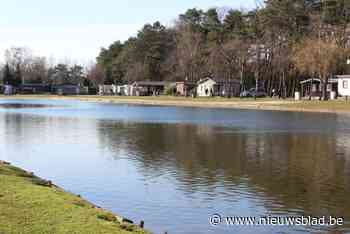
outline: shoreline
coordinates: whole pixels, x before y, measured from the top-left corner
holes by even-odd
[[[194,99],[190,98],[166,96],[152,97],[131,97],[109,96],[67,96],[45,95],[16,95],[14,96],[0,96],[0,99],[14,99],[25,100],[29,99],[44,100],[74,100],[88,102],[118,104],[144,105],[153,106],[171,106],[184,107],[207,108],[239,109],[244,110],[254,110],[277,111],[302,112],[313,113],[347,114],[350,114],[350,101],[340,100],[329,101],[325,102],[321,101],[295,101],[291,99],[281,100],[271,98],[252,100],[254,99],[244,99],[234,98],[230,99],[224,98],[198,98]]]
[[[77,233],[89,233],[94,230],[98,230],[104,233],[149,233],[142,228],[136,225],[130,220],[115,214],[92,203],[54,184],[50,181],[42,179],[32,173],[12,165],[8,162],[0,160],[0,233],[17,230],[21,233],[30,233],[34,232],[51,233],[59,233],[62,228],[66,231]]]

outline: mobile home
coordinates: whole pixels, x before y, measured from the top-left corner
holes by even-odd
[[[339,75],[337,76],[338,82],[338,92],[340,96],[346,97],[350,96],[350,75]]]

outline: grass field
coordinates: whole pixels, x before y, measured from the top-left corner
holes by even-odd
[[[286,107],[290,107],[302,109],[316,110],[314,111],[321,110],[328,110],[331,112],[343,111],[348,112],[350,113],[350,99],[349,101],[341,100],[319,101],[312,100],[314,101],[303,101],[283,104],[278,104]]]
[[[105,233],[111,234],[116,233],[120,234],[135,233],[146,233],[133,225],[120,224],[113,214],[101,209],[97,209],[91,204],[74,195],[68,193],[57,187],[18,168],[0,162],[0,233],[3,234],[40,234],[71,233],[82,234]]]

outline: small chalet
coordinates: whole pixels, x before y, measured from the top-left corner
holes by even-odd
[[[135,81],[131,86],[131,95],[134,96],[146,96],[159,95],[164,93],[165,88],[168,83],[167,82],[159,81]]]
[[[216,90],[217,92],[216,83],[217,85],[216,81],[211,78],[208,77],[200,80],[197,85],[197,96],[202,97],[208,97],[215,96]]]
[[[300,82],[301,86],[301,96],[305,98],[316,98],[318,99],[322,97],[322,91],[324,86],[324,82],[317,78],[311,78]],[[335,97],[334,98],[338,95],[338,79],[330,79],[328,80],[327,89],[327,93],[328,97],[331,97],[331,93],[334,93]]]
[[[176,82],[176,95],[181,96],[189,96],[194,92],[196,85],[195,83],[187,81],[183,81],[181,82]]]
[[[336,77],[338,81],[338,94],[341,96],[346,97],[350,96],[350,75],[338,75]]]
[[[98,91],[99,95],[115,95],[117,92],[117,87],[114,85],[99,85],[99,89]]]
[[[61,95],[77,95],[82,94],[82,90],[80,86],[79,85],[67,84],[63,84],[59,85],[53,85],[51,88],[51,92],[52,94]]]
[[[198,82],[197,87],[197,94],[200,98],[201,97],[222,96],[229,97],[239,96],[240,92],[240,82],[237,80],[215,80],[211,78],[207,77],[209,78],[202,79]]]
[[[120,96],[131,96],[131,92],[132,86],[130,85],[118,85],[116,88],[116,94]]]
[[[49,93],[50,91],[50,85],[40,84],[21,84],[19,87],[19,93],[24,94],[40,94]]]

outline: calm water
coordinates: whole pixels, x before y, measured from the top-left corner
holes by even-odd
[[[350,117],[326,114],[298,113],[166,107],[153,107],[86,103],[66,101],[34,101],[2,100],[0,104],[0,159],[7,160],[54,182],[64,188],[114,212],[137,221],[145,220],[147,228],[156,233],[244,233],[267,233],[334,232],[345,233],[350,231]],[[346,218],[346,225],[340,228],[326,229],[319,227],[211,227],[207,219],[216,212],[226,216],[307,215],[317,216],[330,215]]]

